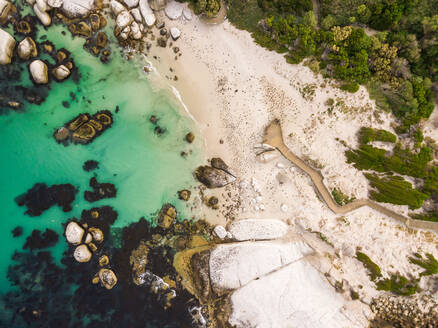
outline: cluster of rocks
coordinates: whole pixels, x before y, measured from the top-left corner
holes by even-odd
[[[84,191],[84,199],[90,202],[94,202],[105,198],[112,198],[116,197],[117,191],[115,185],[111,183],[100,183],[98,182],[96,177],[92,177],[89,182],[89,186],[94,189],[92,190],[94,191]]]
[[[70,142],[76,143],[87,144],[91,142],[112,125],[113,121],[111,112],[107,110],[102,110],[93,115],[88,114],[86,113],[80,114],[60,128],[55,131],[53,135],[57,142],[66,145]]]
[[[89,262],[95,253],[98,258],[97,262],[100,269],[92,279],[92,283],[96,284],[100,282],[106,289],[111,289],[117,284],[117,277],[113,270],[109,267],[110,263],[109,256],[101,252],[103,243],[105,238],[105,234],[109,233],[109,225],[113,223],[118,215],[109,207],[105,206],[100,208],[94,208],[87,211],[83,211],[81,222],[75,219],[70,220],[67,224],[65,230],[65,236],[68,243],[75,247],[73,254],[74,259],[78,262],[83,263]]]
[[[210,161],[211,166],[200,166],[196,169],[194,173],[196,178],[203,184],[208,188],[218,188],[223,187],[235,181],[236,180],[236,176],[226,163],[220,158],[212,158]]]
[[[427,328],[438,327],[438,303],[431,297],[426,295],[409,297],[383,295],[373,300],[370,306],[375,315],[374,319],[371,323],[370,327],[394,327],[407,328],[422,327]]]

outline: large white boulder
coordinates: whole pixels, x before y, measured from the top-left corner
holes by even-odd
[[[137,8],[135,8],[130,11],[130,12],[132,16],[133,16],[135,21],[140,24],[143,22],[142,16],[139,9]]]
[[[287,242],[278,242],[270,241],[268,242],[245,242],[229,244],[221,244],[217,246],[211,251],[209,264],[210,270],[210,279],[214,291],[219,294],[226,290],[236,289],[246,284],[255,279],[259,278],[307,255],[312,253],[313,251],[308,245],[301,241]]]
[[[112,0],[110,4],[111,8],[113,12],[116,16],[123,11],[127,9],[119,2],[115,0]]]
[[[275,239],[282,238],[288,231],[288,226],[283,222],[279,220],[269,219],[243,219],[245,220],[234,221],[229,225],[228,230],[233,236],[236,240],[240,241],[251,240],[262,240]]]
[[[172,1],[168,3],[165,9],[165,12],[168,18],[175,20],[181,17],[182,13],[183,13],[184,5],[176,1]]]
[[[62,7],[64,0],[47,0],[47,4],[52,8],[58,8]]]
[[[49,26],[51,23],[51,18],[49,14],[45,11],[41,11],[41,10],[37,3],[35,3],[33,7],[34,12],[35,14],[44,26]]]
[[[67,224],[65,232],[66,239],[70,244],[77,245],[81,243],[85,230],[77,223],[73,221],[72,221]]]
[[[7,32],[0,28],[0,64],[3,65],[11,63],[13,52],[16,42],[14,38]]]
[[[36,5],[41,12],[47,12],[45,11],[49,10],[49,6],[47,4],[46,0],[36,0]]]
[[[137,7],[139,3],[139,0],[123,0],[123,1],[126,5],[127,7],[132,8]]]
[[[142,37],[142,33],[141,33],[139,24],[135,21],[133,21],[130,27],[130,30],[131,36],[133,39],[137,39],[137,40],[141,38]]]
[[[48,68],[46,64],[43,61],[39,60],[35,60],[30,63],[29,68],[30,73],[33,80],[36,84],[47,84],[48,82]]]
[[[348,328],[364,327],[362,321],[355,317],[353,313],[344,314],[345,301],[326,280],[322,273],[315,269],[310,263],[303,259],[289,265],[258,280],[254,280],[233,293],[231,297],[232,312],[229,318],[230,325],[237,328],[258,327],[266,327],[287,328],[291,327],[310,328],[319,328],[323,327],[336,328]]]
[[[12,4],[9,1],[5,0],[0,0],[0,24],[5,24],[7,20],[9,14],[12,8]]]
[[[81,263],[90,261],[92,254],[88,247],[86,245],[82,244],[77,247],[76,248],[73,255],[76,261],[81,262]]]
[[[148,0],[140,0],[139,3],[139,7],[145,23],[148,27],[150,27],[154,25],[156,21],[156,18],[152,10],[149,5]]]
[[[170,27],[170,32],[172,39],[176,41],[180,36],[181,35],[181,31],[177,28],[176,27],[172,27],[171,29]]]
[[[18,45],[17,50],[17,52],[20,58],[24,60],[27,60],[33,57],[36,57],[38,53],[36,45],[32,38],[28,37],[27,37],[21,41]]]
[[[88,15],[90,11],[94,8],[94,0],[64,0],[62,7],[62,11],[67,15],[71,17],[79,17]]]
[[[128,11],[124,10],[125,11],[120,12],[116,18],[116,23],[118,27],[122,30],[126,27],[130,25],[133,21],[134,20],[132,16]]]

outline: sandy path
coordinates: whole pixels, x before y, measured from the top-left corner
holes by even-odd
[[[276,119],[266,128],[263,142],[274,147],[286,158],[303,171],[309,175],[318,193],[322,198],[328,207],[336,214],[346,214],[359,208],[367,206],[387,216],[412,227],[428,229],[438,232],[438,223],[432,222],[413,220],[397,213],[368,199],[359,199],[347,204],[341,206],[336,203],[324,183],[324,178],[321,173],[308,165],[291,151],[284,143],[280,122]]]

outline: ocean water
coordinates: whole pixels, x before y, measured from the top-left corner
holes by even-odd
[[[103,205],[112,205],[119,215],[113,227],[121,227],[138,220],[144,215],[148,220],[160,209],[163,203],[169,202],[176,206],[182,218],[190,218],[193,213],[177,197],[176,191],[196,185],[192,173],[203,157],[203,144],[194,123],[184,112],[176,97],[167,89],[154,90],[142,68],[142,59],[126,61],[117,46],[113,45],[110,63],[104,64],[83,49],[84,38],[72,38],[70,33],[62,34],[66,29],[60,26],[53,26],[38,33],[39,37],[46,36],[58,49],[63,47],[70,51],[81,76],[77,84],[71,78],[61,83],[52,82],[50,94],[42,105],[26,105],[24,112],[9,111],[0,116],[0,295],[12,289],[6,276],[13,252],[21,251],[26,238],[35,228],[44,231],[48,227],[61,235],[57,245],[49,249],[58,264],[67,245],[62,235],[62,223],[73,217],[79,217],[82,210]],[[38,182],[49,184],[71,183],[79,189],[71,212],[65,213],[56,205],[35,218],[25,215],[26,208],[16,205],[15,197],[25,192]],[[56,142],[52,136],[54,131],[79,113],[88,112],[92,114],[103,109],[112,110],[114,125],[90,144],[64,146]],[[91,203],[84,200],[83,192],[90,189],[87,184],[95,172],[99,182],[109,182],[115,184],[118,197]],[[154,127],[149,121],[150,114],[158,117],[160,126],[167,130],[160,137],[154,133]],[[99,169],[87,173],[81,168],[86,159],[99,161]],[[184,135],[192,130],[197,137],[192,145],[184,141]],[[23,235],[14,239],[11,232],[17,225],[23,228]],[[31,85],[26,69],[22,75],[22,85]],[[186,158],[180,156],[180,151],[191,152]],[[70,107],[66,108],[61,104],[68,100]],[[120,109],[118,113],[113,112],[117,105]]]

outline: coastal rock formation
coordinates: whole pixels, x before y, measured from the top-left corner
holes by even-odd
[[[46,26],[52,25],[51,24],[51,18],[50,14],[45,11],[49,9],[46,4],[43,0],[41,0],[34,4],[33,9],[35,14],[43,25]]]
[[[112,125],[112,116],[111,112],[107,110],[102,110],[91,116],[88,113],[80,114],[60,128],[54,132],[54,138],[60,143],[67,145],[69,142],[85,144],[90,143]]]
[[[70,221],[67,225],[65,230],[65,234],[67,242],[74,245],[79,245],[81,242],[83,238],[85,232],[84,228],[74,221]]]
[[[11,12],[16,12],[16,8],[11,2],[4,0],[0,0],[0,25],[6,24],[8,17]]]
[[[0,28],[0,63],[1,65],[10,64],[12,59],[13,53],[14,48],[16,43],[15,39],[7,32]]]
[[[236,177],[230,172],[232,172],[222,159],[218,158],[214,158],[210,161],[212,166],[199,166],[195,171],[195,175],[198,180],[199,181],[209,188],[219,188],[224,186],[235,181]]]
[[[37,46],[36,45],[32,38],[28,37],[24,38],[19,44],[17,48],[17,52],[21,60],[27,60],[31,58],[36,57],[38,54]]]
[[[179,199],[186,201],[188,201],[190,199],[191,193],[189,190],[185,189],[183,190],[178,191],[178,195]]]
[[[286,235],[288,231],[288,226],[283,222],[279,220],[263,219],[245,219],[243,220],[234,221],[229,225],[228,230],[233,236],[233,238],[239,241],[254,240],[279,239]]]
[[[167,3],[167,0],[149,0],[149,4],[152,9],[156,11],[157,11],[161,10],[165,8]]]
[[[67,78],[71,73],[69,69],[64,65],[62,65],[55,67],[52,71],[52,75],[54,76],[56,80],[61,81]]]
[[[29,190],[24,194],[17,196],[15,200],[18,206],[26,206],[27,210],[25,213],[31,216],[38,216],[51,207],[51,206],[56,205],[60,206],[65,213],[72,209],[71,204],[75,199],[77,190],[72,184],[67,184],[53,185],[49,187],[43,183],[37,183]]]
[[[32,80],[37,84],[47,84],[49,81],[48,72],[48,68],[46,64],[42,61],[38,59],[31,62],[29,66],[29,69]]]
[[[77,247],[76,248],[73,255],[76,261],[83,263],[85,262],[89,262],[92,256],[92,254],[88,247],[86,245],[82,244]]]
[[[170,204],[164,204],[160,212],[158,219],[158,226],[159,226],[164,229],[169,229],[170,227],[173,223],[176,218],[177,214],[175,207]]]
[[[128,8],[133,8],[138,6],[139,2],[139,0],[123,0],[123,1]]]
[[[94,0],[64,0],[62,6],[62,10],[67,16],[72,17],[79,17],[86,16],[94,7]]]

